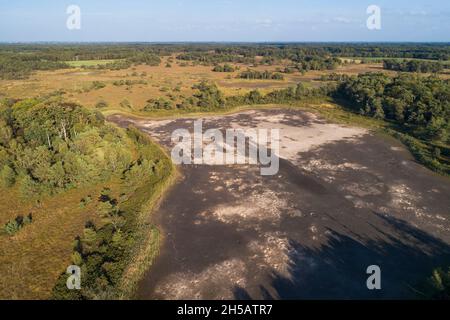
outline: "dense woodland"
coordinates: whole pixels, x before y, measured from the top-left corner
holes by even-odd
[[[0,163],[1,171],[0,175],[1,183],[5,186],[11,186],[16,183],[20,186],[21,193],[28,197],[36,197],[42,194],[51,194],[86,184],[105,180],[118,171],[123,171],[130,167],[132,159],[129,149],[120,132],[112,126],[105,123],[103,116],[99,113],[94,113],[76,105],[55,101],[45,101],[38,99],[29,99],[21,101],[2,101],[0,108]]]
[[[385,69],[390,70],[406,72],[427,73],[436,73],[440,72],[444,69],[444,65],[439,62],[433,62],[417,60],[402,61],[390,60],[384,60],[383,63]]]
[[[448,60],[450,56],[450,46],[445,44],[325,44],[300,43],[296,44],[171,44],[150,44],[140,43],[118,44],[104,44],[67,45],[63,44],[42,45],[0,44],[0,79],[20,79],[28,77],[33,70],[51,70],[69,67],[66,61],[91,60],[108,60],[113,59],[118,61],[96,67],[107,69],[125,69],[134,64],[144,63],[150,65],[156,65],[160,63],[160,57],[177,53],[177,60],[212,66],[225,63],[240,63],[250,65],[272,65],[282,60],[289,61],[291,67],[299,71],[304,72],[311,70],[330,70],[335,68],[341,63],[339,57],[386,58],[408,58],[438,60]]]

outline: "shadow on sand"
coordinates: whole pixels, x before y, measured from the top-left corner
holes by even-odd
[[[297,242],[291,242],[289,273],[289,278],[276,273],[272,274],[271,289],[260,285],[261,296],[267,299],[421,299],[420,285],[430,276],[434,267],[450,265],[450,246],[429,234],[418,229],[406,222],[392,217],[387,217],[377,214],[382,220],[396,231],[395,235],[387,234],[379,229],[376,229],[383,241],[379,241],[363,239],[358,241],[348,236],[331,231],[328,243],[319,249],[308,248]],[[382,290],[371,291],[367,289],[366,283],[368,276],[365,271],[369,265],[379,265],[382,273]],[[245,289],[236,286],[234,293],[236,299],[247,300],[252,298]]]

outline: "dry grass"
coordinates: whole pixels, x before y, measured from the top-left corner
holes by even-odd
[[[2,278],[0,282],[0,299],[42,299],[49,298],[53,286],[60,274],[64,270],[71,264],[70,257],[73,250],[73,240],[82,233],[85,223],[90,220],[98,221],[94,204],[83,209],[79,207],[80,200],[88,195],[98,195],[105,184],[74,190],[52,197],[42,199],[40,205],[21,199],[16,190],[0,190],[3,199],[0,206],[1,214],[0,218],[2,225],[9,219],[13,219],[18,215],[32,213],[34,222],[22,229],[14,236],[0,235],[0,273]]]
[[[182,98],[191,96],[193,92],[192,86],[203,80],[207,80],[215,82],[226,96],[248,93],[250,90],[259,89],[264,93],[277,89],[292,86],[301,81],[316,87],[324,83],[318,80],[322,75],[335,72],[343,74],[354,75],[365,72],[374,72],[383,71],[381,64],[348,64],[331,71],[310,71],[303,75],[300,73],[286,74],[284,81],[262,80],[245,80],[236,78],[241,71],[247,69],[246,65],[234,65],[240,69],[232,73],[222,73],[212,72],[212,66],[192,66],[192,63],[185,67],[180,66],[181,62],[174,60],[171,68],[166,68],[167,56],[158,67],[141,65],[129,69],[116,71],[104,70],[88,70],[77,68],[53,71],[37,72],[27,80],[0,81],[0,92],[9,97],[18,98],[31,97],[61,90],[65,92],[64,98],[92,108],[101,100],[106,101],[111,109],[120,108],[120,103],[126,99],[131,103],[133,111],[140,111],[146,104],[148,100],[163,97],[179,102]],[[112,83],[119,80],[144,81],[148,84],[140,84],[116,86]],[[252,69],[263,71],[267,70],[274,71],[278,68],[285,68],[285,64],[270,66],[259,66]],[[94,81],[105,82],[106,87],[98,90],[89,89]]]
[[[112,190],[112,196],[118,199],[125,188],[118,177],[113,177],[109,181],[81,187],[52,196],[39,196],[39,201],[23,198],[17,188],[7,189],[0,189],[1,200],[0,205],[0,227],[10,220],[20,215],[24,216],[32,213],[33,222],[19,230],[13,237],[4,233],[0,234],[0,299],[45,299],[50,298],[53,287],[60,274],[71,264],[71,257],[75,238],[82,234],[86,222],[91,221],[101,227],[102,222],[97,213],[98,199],[102,189],[106,187]],[[80,206],[80,201],[90,195],[93,201],[85,207]],[[128,142],[133,154],[137,154],[136,147],[130,138]]]

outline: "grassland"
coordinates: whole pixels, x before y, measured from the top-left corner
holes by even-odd
[[[164,58],[160,66],[153,66],[141,65],[123,70],[106,70],[84,69],[78,67],[53,71],[38,71],[27,80],[0,80],[0,96],[15,98],[31,97],[59,92],[63,93],[63,98],[93,109],[100,100],[108,102],[108,108],[101,111],[118,110],[140,113],[149,99],[156,99],[162,97],[177,102],[183,98],[191,96],[193,92],[192,86],[203,80],[209,80],[215,82],[223,93],[227,96],[243,94],[258,88],[263,93],[278,89],[292,86],[301,81],[316,88],[324,83],[319,79],[322,75],[335,72],[350,75],[355,75],[362,72],[375,72],[382,71],[382,66],[378,64],[348,64],[331,71],[310,71],[304,74],[298,72],[291,74],[286,74],[284,81],[264,80],[250,80],[236,79],[239,72],[250,67],[242,64],[234,64],[237,69],[234,73],[226,73],[212,72],[212,67],[189,64],[185,66],[179,61],[172,63],[170,68],[166,67],[167,60],[175,56]],[[283,64],[252,67],[252,69],[260,71],[268,70],[273,72],[278,68],[285,68]],[[101,82],[106,86],[99,89],[92,89],[93,82]],[[114,82],[130,80],[131,85],[114,85]],[[121,107],[121,103],[126,100],[131,106],[127,108]],[[92,60],[92,64],[97,62]]]
[[[89,67],[101,65],[104,65],[118,61],[119,60],[111,59],[108,59],[104,60],[85,60],[69,61],[65,61],[65,63],[72,67],[76,68],[85,67]]]
[[[141,65],[122,70],[102,70],[81,68],[81,66],[91,66],[111,62],[115,60],[71,61],[72,68],[52,71],[40,71],[33,74],[29,79],[21,80],[0,80],[0,97],[22,98],[50,94],[58,92],[67,100],[80,104],[89,108],[94,108],[98,102],[105,101],[108,106],[100,111],[109,113],[113,110],[141,115],[148,100],[153,99],[164,98],[176,103],[193,94],[192,86],[203,80],[208,80],[216,83],[225,96],[240,95],[256,89],[264,93],[278,89],[293,86],[300,82],[312,87],[318,87],[325,84],[320,79],[322,75],[334,73],[349,75],[355,75],[368,72],[382,72],[394,76],[396,72],[384,70],[381,63],[358,64],[353,61],[340,66],[335,70],[310,71],[303,74],[298,72],[284,75],[285,79],[281,81],[271,80],[246,80],[237,78],[238,74],[249,67],[254,70],[263,71],[267,70],[273,72],[287,66],[283,61],[271,66],[263,66],[259,65],[255,67],[242,64],[233,64],[237,71],[229,73],[212,72],[212,66],[193,65],[191,62],[186,65],[175,59],[175,55],[168,57],[164,57],[162,63],[158,66]],[[101,88],[95,88],[94,82],[105,85]],[[450,78],[450,74],[441,74],[442,78]],[[168,61],[173,61],[170,68],[166,66]],[[122,85],[116,85],[121,81],[129,83]],[[127,106],[123,107],[125,101]]]
[[[80,208],[79,204],[81,199],[91,194],[98,194],[105,187],[118,191],[119,181],[110,181],[109,183],[93,186],[86,188],[74,190],[52,197],[41,199],[39,203],[21,198],[17,190],[0,190],[3,199],[0,203],[0,221],[1,225],[19,215],[27,215],[32,212],[33,218],[33,223],[23,229],[14,236],[0,235],[0,273],[2,277],[0,284],[0,299],[42,299],[49,298],[54,284],[60,275],[71,263],[70,259],[74,240],[83,230],[86,221],[100,222],[94,205],[86,208]]]

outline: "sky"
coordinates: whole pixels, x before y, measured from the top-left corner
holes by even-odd
[[[0,0],[0,42],[26,42],[49,41],[76,42],[185,42],[266,42],[379,41],[450,42],[450,1],[446,0],[301,0],[126,0],[13,0]],[[371,5],[377,5],[381,10],[381,30],[368,30],[366,22],[369,16],[366,9]],[[66,23],[70,15],[66,12],[69,5],[77,5],[81,11],[81,20],[80,29],[69,30]]]

